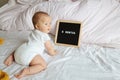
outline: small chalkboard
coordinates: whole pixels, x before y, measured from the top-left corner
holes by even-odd
[[[70,46],[79,47],[80,46],[80,42],[81,28],[81,22],[76,21],[62,20],[58,20],[57,23],[57,27],[55,39],[55,44],[61,45],[65,45]]]

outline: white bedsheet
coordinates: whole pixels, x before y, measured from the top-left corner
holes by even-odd
[[[16,3],[16,4],[12,6],[10,5],[6,7],[0,8],[0,29],[3,30],[31,30],[34,28],[31,20],[33,15],[36,11],[44,11],[49,13],[52,18],[52,29],[50,32],[55,35],[56,30],[56,26],[55,25],[57,20],[62,19],[67,20],[71,20],[80,21],[82,24],[82,33],[81,41],[85,43],[89,43],[98,44],[102,46],[113,47],[120,48],[120,8],[120,4],[119,0],[77,0],[74,2],[63,2],[58,0],[58,2],[56,1],[50,1],[42,0],[47,2],[34,2],[31,6],[32,1],[30,1],[27,5],[26,2],[30,0],[16,0],[22,2],[22,4],[20,3]],[[25,1],[25,5],[23,2]],[[34,0],[36,1],[38,0]]]
[[[55,56],[50,58],[48,62],[48,66],[47,69],[37,74],[28,76],[20,79],[21,80],[120,80],[120,49],[111,48],[107,48],[95,45],[85,44],[81,44],[81,47],[79,48],[67,47],[63,46],[59,46],[55,45],[55,47],[59,52],[59,54]],[[0,38],[4,38],[5,39],[5,43],[2,45],[0,45],[0,69],[1,69],[8,73],[11,79],[12,80],[17,80],[14,76],[14,74],[18,72],[27,66],[22,66],[14,62],[13,64],[7,67],[3,63],[7,56],[13,51],[21,44],[28,39],[27,38],[27,37],[30,32],[28,31],[13,31],[15,32],[0,31]],[[54,36],[51,36],[51,41],[53,41]]]

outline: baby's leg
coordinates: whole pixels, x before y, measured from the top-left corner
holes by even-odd
[[[4,62],[4,64],[8,66],[12,64],[14,59],[14,52],[9,56],[8,57]]]
[[[43,58],[39,55],[35,56],[31,62],[29,67],[28,68],[24,68],[21,72],[16,75],[14,75],[18,78],[24,77],[24,76],[33,74],[38,73],[43,70],[46,69],[47,64],[46,63]]]

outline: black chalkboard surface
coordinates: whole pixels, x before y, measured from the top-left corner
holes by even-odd
[[[76,21],[62,20],[58,20],[57,23],[57,27],[55,39],[55,44],[61,45],[74,46],[79,47],[80,45],[80,40],[81,26],[81,22]]]

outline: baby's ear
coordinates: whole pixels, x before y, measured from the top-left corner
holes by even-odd
[[[35,29],[38,29],[39,28],[37,24],[35,25]]]

